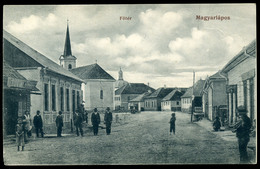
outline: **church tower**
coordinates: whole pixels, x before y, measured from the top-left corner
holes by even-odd
[[[123,80],[123,73],[121,69],[121,66],[120,69],[118,73],[118,78],[119,76],[118,80]]]
[[[76,68],[76,62],[77,58],[74,56],[72,54],[70,39],[69,30],[69,26],[67,22],[67,28],[65,42],[64,51],[63,55],[61,55],[59,59],[60,61],[60,65],[64,68],[68,70],[75,68]]]
[[[127,84],[128,84],[128,82],[123,80],[123,72],[120,66],[120,69],[118,73],[118,79],[115,83],[115,90],[116,90],[121,87]]]

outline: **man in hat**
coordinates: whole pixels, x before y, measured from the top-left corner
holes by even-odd
[[[83,134],[82,123],[83,121],[82,114],[78,112],[80,111],[78,110],[77,109],[74,115],[74,124],[76,128],[76,133],[78,137],[79,135],[79,131],[80,129],[80,133],[83,138]]]
[[[98,129],[100,122],[100,116],[98,112],[97,113],[97,108],[95,108],[94,111],[91,116],[91,123],[92,121],[94,135],[97,135],[98,133]]]
[[[106,132],[108,136],[111,132],[111,126],[113,118],[112,113],[113,112],[111,112],[109,107],[107,107],[104,117],[104,122],[106,125]]]
[[[37,113],[34,117],[33,123],[34,123],[36,134],[37,137],[39,137],[39,130],[40,132],[42,137],[44,137],[44,133],[42,127],[43,127],[43,123],[42,118],[40,114],[40,112],[41,111],[37,110]]]
[[[59,111],[59,113],[57,117],[56,116],[56,121],[57,133],[57,137],[62,137],[61,133],[62,133],[63,122],[62,111]]]
[[[247,111],[244,106],[240,106],[237,108],[237,112],[238,114],[241,118],[241,120],[237,123],[236,128],[233,132],[236,132],[236,136],[238,139],[239,150],[240,156],[240,163],[248,163],[249,161],[248,155],[247,152],[247,147],[248,143],[250,140],[250,135],[249,137],[251,126],[252,126],[250,118],[247,115]]]

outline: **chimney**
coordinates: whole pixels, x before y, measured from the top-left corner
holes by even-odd
[[[166,89],[166,85],[164,85],[164,89]]]
[[[149,87],[149,82],[147,84]]]

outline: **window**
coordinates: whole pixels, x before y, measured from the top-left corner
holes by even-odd
[[[80,104],[80,98],[79,91],[77,91],[77,104],[78,108]]]
[[[244,96],[244,105],[247,110],[247,99],[248,101],[247,94],[247,80],[245,80],[244,82],[243,80],[243,84]]]
[[[130,100],[130,96],[127,97],[128,101]]]
[[[153,106],[153,101],[152,103],[152,108]]]
[[[56,111],[56,96],[55,85],[52,85],[52,110],[55,111]]]
[[[63,111],[64,111],[64,92],[63,87],[60,87],[60,110]]]
[[[49,106],[49,95],[48,84],[44,84],[44,110],[47,111],[50,109],[48,108]]]
[[[66,108],[67,106],[67,111],[70,111],[70,107],[69,103],[70,105],[69,96],[69,89],[66,89],[66,106],[67,104]]]
[[[75,94],[75,90],[72,90],[72,109],[74,113],[76,109],[76,106],[75,103],[76,105],[75,98],[76,100],[75,96],[76,98]]]
[[[178,102],[177,100],[176,105],[179,105],[179,101]]]
[[[103,99],[103,90],[100,90],[100,99]]]
[[[68,69],[72,69],[72,65],[70,63],[68,66]]]

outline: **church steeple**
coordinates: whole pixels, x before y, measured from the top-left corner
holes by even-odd
[[[65,57],[68,56],[72,55],[71,47],[70,40],[69,30],[68,19],[67,21],[67,29],[65,41],[64,52],[63,56]]]
[[[67,22],[67,27],[65,41],[63,56],[62,54],[59,59],[60,61],[60,65],[66,69],[70,70],[71,69],[76,68],[76,59],[78,59],[74,56],[72,54],[70,39],[69,30],[68,19]]]

